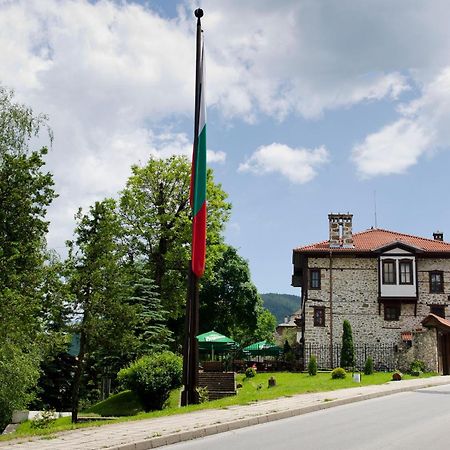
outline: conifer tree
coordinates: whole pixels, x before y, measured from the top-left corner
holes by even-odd
[[[354,367],[355,363],[355,354],[352,333],[351,325],[348,320],[344,320],[343,325],[342,345],[340,366],[343,368],[350,369]]]

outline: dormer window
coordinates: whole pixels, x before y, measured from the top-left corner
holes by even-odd
[[[383,259],[382,270],[383,284],[396,284],[396,264],[395,260],[387,259]]]
[[[412,267],[412,261],[410,260],[401,260],[399,263],[399,272],[400,276],[399,280],[399,284],[403,285],[408,284],[413,284]]]

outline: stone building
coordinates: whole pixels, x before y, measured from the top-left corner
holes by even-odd
[[[450,244],[443,241],[443,234],[437,231],[431,239],[375,228],[353,234],[351,214],[329,214],[329,240],[294,249],[292,285],[301,288],[302,305],[299,329],[300,342],[305,360],[311,352],[321,351],[327,354],[321,366],[334,367],[339,365],[338,347],[341,342],[343,320],[347,319],[351,323],[355,347],[359,348],[359,366],[367,356],[372,356],[379,367],[407,369],[412,360],[418,359],[424,361],[428,369],[446,374],[450,373],[450,321],[445,318],[450,315],[449,305],[450,283]]]

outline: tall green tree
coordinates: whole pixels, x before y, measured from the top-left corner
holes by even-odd
[[[353,341],[351,324],[348,320],[344,320],[343,325],[342,346],[341,350],[341,354],[340,367],[348,369],[353,368],[355,364],[355,353]]]
[[[120,244],[121,226],[115,207],[115,202],[109,198],[101,202],[96,202],[86,215],[80,210],[77,216],[78,222],[75,232],[75,240],[68,243],[69,253],[67,264],[67,274],[73,301],[73,311],[79,318],[74,329],[80,336],[80,347],[76,372],[74,377],[72,401],[72,422],[77,421],[80,388],[87,358],[95,352],[97,356],[97,363],[101,355],[110,357],[127,351],[129,347],[134,345],[132,332],[136,315],[134,308],[125,300],[130,296],[128,274],[123,265],[123,248]]]
[[[230,337],[243,344],[248,344],[255,340],[266,339],[273,340],[273,334],[276,324],[275,318],[262,306],[262,301],[255,286],[252,282],[247,261],[238,254],[235,248],[227,246],[225,250],[215,262],[211,276],[203,281],[200,293],[200,332],[205,332],[213,329]]]
[[[56,196],[52,175],[44,170],[44,159],[47,152],[46,146],[33,151],[30,146],[33,138],[39,135],[42,128],[46,129],[46,117],[41,115],[35,115],[31,109],[14,102],[13,93],[0,86],[0,426],[9,419],[12,409],[25,407],[32,396],[31,393],[39,374],[39,363],[51,335],[46,329],[48,316],[43,314],[46,252],[45,239],[49,227],[46,218],[47,208]],[[51,143],[51,133],[47,134]]]
[[[131,261],[143,263],[149,270],[150,276],[154,281],[163,306],[170,314],[171,320],[183,324],[184,307],[186,298],[186,275],[190,254],[191,232],[191,210],[189,202],[190,174],[190,164],[187,158],[179,156],[173,156],[167,159],[150,158],[144,167],[132,166],[132,174],[120,196],[120,208],[128,246],[128,255]],[[208,170],[207,181],[208,214],[207,237],[207,266],[205,278],[210,275],[213,262],[220,255],[223,244],[222,232],[229,217],[231,206],[226,200],[227,195],[222,189],[221,185],[214,182],[212,170]]]

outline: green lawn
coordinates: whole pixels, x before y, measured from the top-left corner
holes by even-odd
[[[146,413],[140,411],[140,403],[133,393],[126,391],[115,395],[106,400],[95,405],[82,413],[93,413],[104,416],[124,416],[111,421],[81,423],[74,425],[70,423],[70,418],[57,419],[49,428],[36,430],[30,427],[30,422],[22,423],[16,432],[6,436],[0,436],[0,440],[4,440],[33,435],[45,435],[60,431],[89,426],[99,426],[103,424],[120,421],[145,419],[189,412],[202,409],[225,408],[229,406],[249,404],[254,402],[305,393],[331,391],[346,388],[386,383],[392,379],[392,373],[376,373],[369,376],[361,375],[361,383],[354,383],[350,373],[345,380],[332,380],[330,373],[318,373],[314,378],[305,373],[275,372],[277,373],[259,373],[253,378],[247,378],[242,374],[237,374],[237,383],[242,384],[242,388],[238,389],[238,395],[200,404],[183,407],[178,406],[180,395],[179,390],[173,391],[168,403],[168,407],[163,410]],[[273,376],[276,381],[276,386],[268,388],[268,379]],[[436,375],[437,374],[423,374],[421,378]],[[415,378],[409,375],[404,375],[404,379]]]

